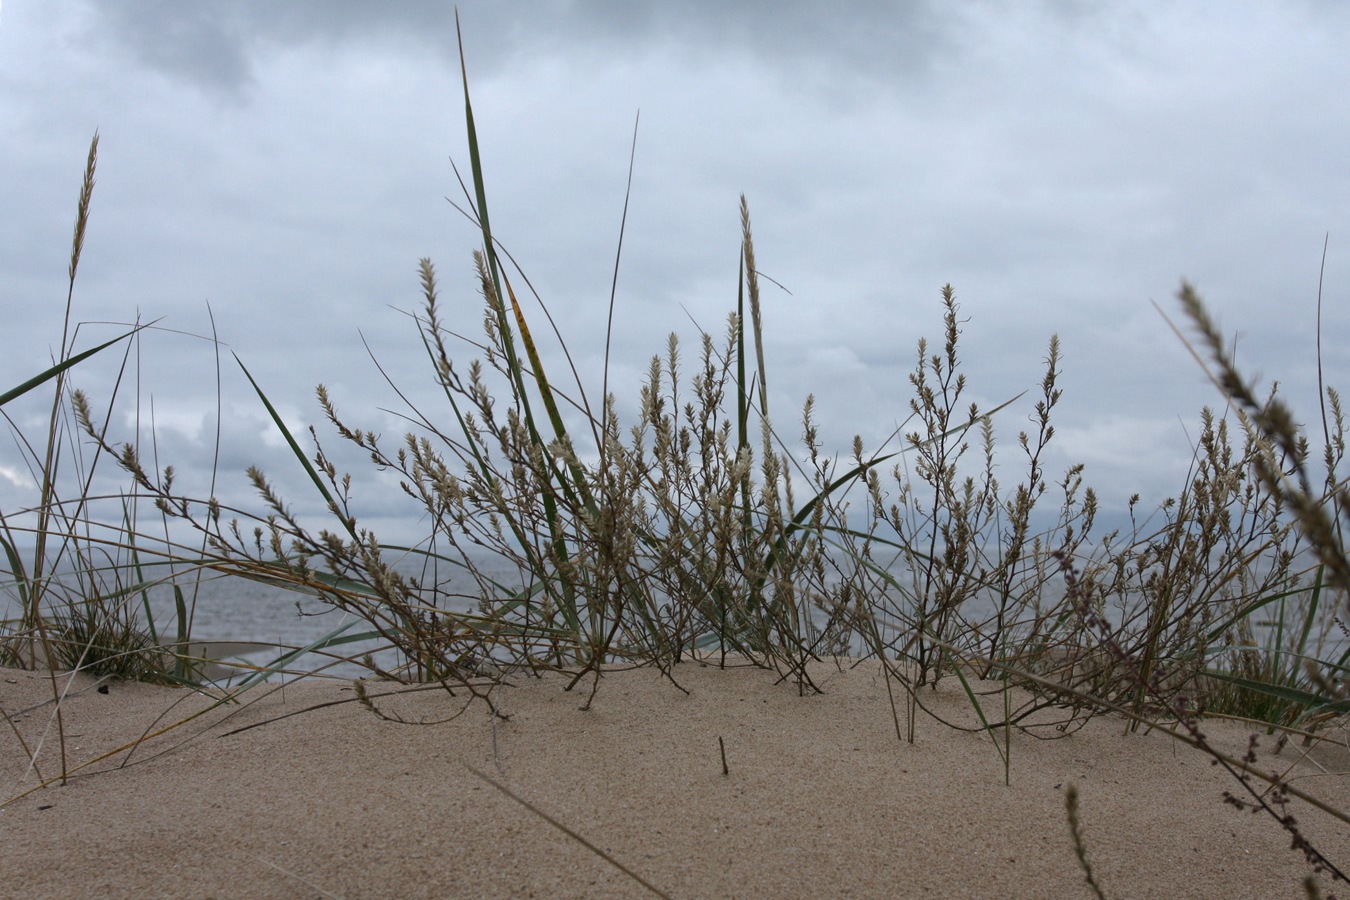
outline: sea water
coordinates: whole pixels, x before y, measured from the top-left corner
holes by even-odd
[[[373,626],[355,614],[335,608],[320,597],[236,576],[201,575],[179,579],[190,627],[189,635],[199,654],[206,644],[209,655],[244,664],[233,671],[217,669],[228,678],[245,678],[251,667],[279,665],[289,678],[311,673],[350,679],[370,674],[370,669],[354,661],[370,653],[376,664],[388,670],[400,666],[400,658],[383,639],[372,638],[296,655],[294,651],[337,637],[372,633]],[[148,631],[147,622],[154,620],[156,638],[162,645],[174,642],[178,627],[177,607],[171,586],[160,584],[143,594],[132,594],[124,600],[135,615],[137,627]],[[426,573],[409,572],[437,585],[437,607],[448,612],[467,612],[475,609],[476,583],[459,568],[427,579]],[[0,591],[0,620],[15,620],[20,612],[14,590]],[[489,566],[489,575],[500,584],[520,586],[521,572]],[[986,610],[963,607],[966,615],[980,618],[993,611],[991,600],[979,595],[970,602]],[[1339,655],[1347,642],[1344,634],[1333,634],[1334,655]],[[818,628],[825,625],[823,613],[815,616]],[[148,599],[150,616],[143,609]]]

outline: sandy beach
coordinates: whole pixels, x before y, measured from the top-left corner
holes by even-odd
[[[990,737],[951,729],[919,714],[913,743],[898,739],[886,685],[874,662],[848,669],[826,662],[812,670],[824,694],[803,696],[768,671],[684,663],[674,671],[683,692],[652,669],[606,673],[588,711],[584,686],[567,693],[565,677],[516,675],[492,692],[505,720],[445,692],[369,683],[378,709],[411,725],[379,717],[355,701],[353,682],[312,680],[254,689],[226,707],[188,690],[60,677],[68,766],[76,770],[67,784],[29,790],[62,772],[48,675],[0,669],[1,722],[0,895],[18,897],[632,897],[652,895],[648,888],[484,779],[490,779],[606,853],[658,891],[672,897],[1089,897],[1064,812],[1066,787],[1079,788],[1083,836],[1098,880],[1109,897],[1300,897],[1307,866],[1271,819],[1238,811],[1221,800],[1237,783],[1202,755],[1159,730],[1126,734],[1121,720],[1105,717],[1054,741],[1013,734],[1010,785]],[[1261,766],[1286,772],[1295,785],[1341,809],[1350,809],[1350,752],[1344,727],[1308,752],[1293,742],[1275,757],[1273,738],[1262,738]],[[1350,857],[1350,828],[1305,803],[1289,806],[1312,842],[1340,866]],[[955,721],[975,720],[952,678],[924,699]],[[1206,722],[1203,730],[1222,750],[1241,756],[1251,731],[1234,723]]]

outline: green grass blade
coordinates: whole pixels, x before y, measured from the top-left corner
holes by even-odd
[[[324,635],[303,646],[284,652],[245,678],[238,687],[241,691],[264,681],[272,675],[284,673],[287,665],[308,654],[346,644],[369,640],[377,640],[384,637],[376,631],[361,632],[354,634],[347,634],[358,622],[354,620],[341,625]]]
[[[994,737],[993,728],[983,710],[982,705],[970,684],[960,664],[956,659],[952,659],[950,667],[960,683],[983,728],[991,737],[992,743],[1002,762],[1007,766],[1009,759],[1004,748],[1000,746],[998,740]]]
[[[749,388],[746,382],[744,327],[745,262],[743,252],[739,258],[738,281],[736,353],[737,377],[738,390],[737,397],[737,450],[743,450],[748,448]]]
[[[307,473],[318,490],[327,502],[330,509],[336,512],[340,508],[315,468],[296,440],[280,415],[237,354],[233,354],[236,361],[254,389],[273,421],[281,432],[295,457]],[[345,528],[354,540],[360,539],[345,517],[339,516]]]
[[[542,399],[556,437],[561,441],[569,438],[552,390],[520,306],[509,281],[505,281],[512,309]],[[596,508],[585,473],[575,461],[568,461],[573,488],[580,496],[587,509],[594,512]]]
[[[1308,607],[1305,612],[1303,624],[1297,643],[1293,649],[1296,655],[1301,658],[1305,655],[1313,626],[1318,613],[1324,583],[1325,563],[1317,567],[1314,583],[1311,590]]]
[[[1247,678],[1220,671],[1206,669],[1204,676],[1250,691],[1272,697],[1290,704],[1298,705],[1310,710],[1326,710],[1340,712],[1350,712],[1350,699],[1340,699],[1306,690],[1290,685]]]
[[[496,312],[503,351],[511,377],[515,384],[526,427],[532,441],[540,447],[544,445],[530,403],[523,370],[515,346],[513,332],[505,310],[508,293],[519,325],[524,326],[523,316],[508,283],[506,292],[502,291],[504,280],[490,223],[482,163],[469,89],[466,59],[457,15],[457,32],[465,106],[465,118],[476,214],[482,234],[488,271],[499,302]],[[559,515],[556,496],[546,489],[541,498],[554,554],[562,561],[570,558],[564,528]],[[536,369],[536,379],[556,433],[562,439],[566,434],[552,398],[552,390],[538,365],[538,357],[530,343],[529,350]],[[563,613],[572,621],[577,621],[575,586],[563,581],[562,588],[564,606]],[[585,485],[583,474],[573,465],[571,474],[573,485]],[[569,489],[564,480],[560,486],[565,491]],[[526,328],[521,339],[529,339]],[[583,502],[589,502],[589,494],[584,494]]]
[[[75,355],[45,370],[41,373],[0,395],[0,406],[27,393],[61,374],[77,364],[111,346],[132,336],[153,323],[139,325],[119,336]]]
[[[9,571],[14,577],[14,587],[18,594],[21,610],[29,610],[29,585],[25,567],[17,549],[9,538],[0,535],[0,545],[3,549],[8,563]],[[1,516],[0,521],[4,521]]]

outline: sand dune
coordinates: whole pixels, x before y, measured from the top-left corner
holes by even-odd
[[[218,709],[193,692],[128,683],[63,678],[66,755],[73,768],[145,737],[144,741],[77,770],[67,785],[24,792],[61,772],[48,677],[0,669],[0,706],[10,719],[0,735],[0,894],[30,898],[86,896],[187,897],[623,897],[649,894],[641,884],[474,773],[479,772],[570,829],[661,892],[673,897],[1089,897],[1065,815],[1065,789],[1078,786],[1084,838],[1098,879],[1110,897],[1299,897],[1308,868],[1273,821],[1226,806],[1221,795],[1239,785],[1202,755],[1157,730],[1125,735],[1121,721],[1104,717],[1056,741],[1013,735],[1010,786],[990,738],[948,728],[920,715],[913,744],[898,739],[885,682],[874,664],[813,669],[824,694],[802,697],[770,672],[686,664],[674,670],[683,693],[653,669],[607,673],[588,712],[583,687],[566,693],[564,678],[516,676],[492,692],[505,720],[444,691],[370,684],[378,709],[416,725],[381,719],[356,702],[352,683],[311,680],[257,689]],[[1273,739],[1262,739],[1262,766],[1287,771],[1296,785],[1341,809],[1350,809],[1350,753],[1344,728],[1309,752],[1291,745],[1272,757]],[[1296,800],[1290,807],[1315,845],[1342,867],[1350,863],[1350,827]],[[946,717],[973,721],[958,684],[949,680],[925,699]],[[1223,750],[1241,755],[1250,732],[1230,723],[1206,723],[1205,731]]]

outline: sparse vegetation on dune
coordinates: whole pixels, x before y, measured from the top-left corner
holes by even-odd
[[[483,308],[480,337],[453,334],[440,311],[441,284],[431,260],[419,262],[421,305],[415,321],[440,408],[408,404],[409,433],[394,442],[369,430],[321,385],[315,393],[332,438],[312,428],[307,452],[250,374],[249,379],[330,514],[319,528],[296,517],[264,471],[247,473],[263,504],[254,512],[179,493],[170,467],[148,464],[141,445],[120,440],[108,424],[118,386],[97,397],[69,386],[78,363],[97,352],[128,352],[141,326],[81,354],[64,334],[55,365],[0,397],[5,405],[40,389],[51,391],[50,428],[36,445],[6,416],[41,496],[34,509],[0,511],[5,584],[22,613],[0,630],[0,664],[82,670],[205,688],[204,660],[191,652],[192,587],[203,575],[247,577],[302,592],[359,617],[369,628],[281,654],[238,688],[283,670],[299,651],[340,653],[345,641],[377,637],[396,652],[396,666],[357,656],[375,675],[410,683],[436,682],[492,704],[487,688],[507,673],[561,670],[593,697],[608,666],[656,666],[679,688],[675,663],[690,657],[770,668],[803,692],[816,690],[806,663],[832,657],[882,659],[893,692],[896,737],[913,741],[926,686],[956,678],[1007,768],[1019,730],[1054,737],[1106,712],[1138,724],[1180,721],[1202,751],[1204,716],[1240,717],[1280,740],[1318,741],[1326,724],[1346,714],[1350,567],[1341,531],[1350,514],[1343,464],[1346,431],[1338,393],[1326,386],[1318,454],[1274,390],[1262,398],[1237,372],[1197,293],[1186,284],[1179,296],[1229,410],[1204,410],[1188,480],[1148,518],[1139,497],[1130,502],[1131,529],[1100,533],[1097,500],[1082,466],[1046,471],[1061,383],[1059,338],[1049,338],[1042,384],[989,410],[973,404],[961,365],[958,302],[950,285],[940,293],[941,341],[917,343],[906,422],[890,443],[837,456],[817,429],[812,397],[790,418],[771,405],[749,205],[741,198],[742,273],[724,329],[685,341],[672,334],[650,364],[638,394],[638,418],[622,422],[613,393],[588,397],[577,374],[546,370],[535,319],[549,312],[494,235],[466,79],[464,96],[470,163],[463,211],[482,231],[474,262]],[[388,547],[367,527],[324,443],[335,439],[358,447],[375,466],[397,473],[411,511],[430,524],[416,547]],[[1009,483],[994,475],[1005,421],[1029,402],[1031,425],[1012,439],[1019,475]],[[1261,804],[1286,827],[1314,869],[1339,876],[1338,863],[1305,844],[1278,804],[1255,792],[1234,802]],[[97,137],[85,171],[69,274],[72,294],[92,196]],[[92,473],[110,454],[131,480],[117,497],[91,496]],[[176,600],[173,622],[156,622],[145,595],[155,585],[169,585]],[[450,571],[475,585],[472,610],[442,588]],[[197,537],[190,546],[174,539],[183,524]],[[1088,859],[1070,806],[1078,857]]]

